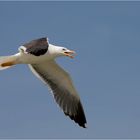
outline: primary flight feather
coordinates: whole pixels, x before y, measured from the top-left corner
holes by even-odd
[[[40,80],[46,84],[47,84],[55,99],[57,103],[60,107],[63,110],[64,114],[68,116],[82,127],[86,128],[86,119],[82,105],[78,94],[73,84],[69,74],[62,68],[56,63],[55,58],[59,57],[60,56],[67,56],[73,59],[75,52],[66,48],[58,46],[53,45],[49,43],[47,38],[40,38],[29,42],[19,47],[19,53],[15,54],[16,55],[6,56],[0,57],[0,70],[3,70],[11,67],[17,64],[28,64],[28,65],[30,69]]]

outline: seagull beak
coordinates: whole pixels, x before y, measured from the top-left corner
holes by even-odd
[[[75,53],[76,55],[75,51],[71,50],[68,50],[64,52],[64,55],[70,57],[70,58],[74,58]]]

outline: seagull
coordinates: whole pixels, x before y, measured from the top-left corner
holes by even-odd
[[[0,57],[0,70],[3,70],[11,67],[18,64],[27,64],[34,75],[38,78],[46,85],[47,85],[53,96],[56,102],[63,111],[66,116],[68,116],[77,123],[82,127],[85,128],[87,123],[83,107],[81,103],[80,98],[74,86],[70,76],[68,72],[67,72],[56,63],[55,59],[58,57],[62,56],[66,56],[72,58],[74,57],[75,52],[64,47],[54,45],[49,43],[47,36],[42,38],[36,39],[24,44],[24,45],[20,46],[18,49],[19,52],[13,55]]]

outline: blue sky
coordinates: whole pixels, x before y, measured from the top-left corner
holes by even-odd
[[[0,56],[13,54],[17,52],[18,47],[26,42],[36,38],[47,36],[52,44],[60,45],[76,51],[78,55],[72,60],[68,58],[59,58],[57,62],[66,69],[71,75],[81,98],[86,114],[88,124],[88,128],[86,129],[81,128],[67,117],[63,113],[57,106],[48,90],[30,71],[26,65],[20,65],[0,72],[0,138],[140,138],[140,108],[140,62],[140,2],[0,2]]]

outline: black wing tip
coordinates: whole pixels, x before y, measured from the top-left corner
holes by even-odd
[[[77,114],[75,115],[71,115],[67,113],[63,112],[66,113],[64,114],[70,117],[71,119],[75,121],[75,123],[76,123],[80,124],[78,125],[84,128],[87,128],[87,123],[86,119],[82,105],[80,101],[79,101],[78,105]]]
[[[85,124],[80,127],[87,128],[87,123],[85,123]]]
[[[78,125],[84,128],[87,128],[87,123],[81,124],[77,123],[80,124]]]

